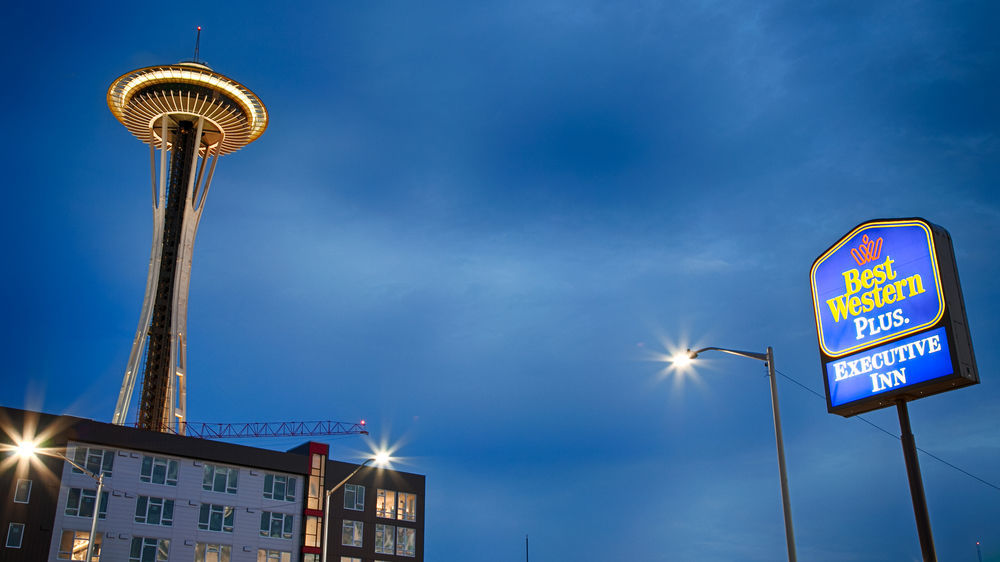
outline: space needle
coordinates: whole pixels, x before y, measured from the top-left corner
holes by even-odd
[[[268,124],[268,114],[261,100],[246,87],[197,61],[197,49],[194,61],[141,68],[122,75],[111,84],[106,99],[111,112],[134,136],[149,145],[152,186],[153,237],[146,289],[137,330],[130,353],[113,419],[114,424],[125,425],[137,378],[142,380],[135,426],[161,432],[183,432],[186,419],[186,380],[187,308],[194,241],[219,156],[231,153],[258,139]]]

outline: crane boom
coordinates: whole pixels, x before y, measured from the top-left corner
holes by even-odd
[[[364,420],[357,423],[329,421],[250,422],[246,423],[218,423],[180,422],[180,434],[198,438],[209,439],[249,438],[272,437],[346,435],[368,434]]]

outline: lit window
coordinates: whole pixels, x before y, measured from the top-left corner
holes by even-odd
[[[291,562],[291,552],[275,550],[258,549],[257,562]]]
[[[398,492],[397,511],[397,519],[408,521],[416,521],[416,494],[410,493]]]
[[[65,514],[71,516],[92,518],[96,495],[96,490],[88,490],[77,488],[69,488],[67,496],[67,500]],[[108,491],[102,491],[99,512],[99,519],[105,519],[107,515],[108,503]]]
[[[95,448],[76,446],[72,460],[77,464],[84,467],[93,474],[103,473],[106,476],[111,476],[112,472],[114,457],[114,451]],[[72,472],[79,474],[84,473],[79,469],[72,466]]]
[[[203,543],[197,542],[195,548],[195,562],[231,562],[231,545]]]
[[[23,503],[25,504],[29,502],[30,494],[32,485],[32,481],[28,479],[18,479],[13,500],[16,503]]]
[[[153,525],[172,526],[174,500],[154,497],[138,496],[136,503],[135,522]]]
[[[21,523],[10,523],[8,529],[6,541],[6,547],[16,549],[21,548],[24,532],[25,524]]]
[[[320,554],[310,553],[304,553],[303,555],[302,562],[321,562]]]
[[[362,540],[363,534],[363,522],[357,521],[343,520],[342,545],[348,546],[361,547],[363,544]]]
[[[162,539],[138,537],[132,537],[129,562],[166,562],[168,557],[170,539]]]
[[[178,468],[179,464],[177,460],[151,456],[143,456],[140,473],[140,479],[142,482],[173,486],[177,486],[178,472]]]
[[[364,509],[364,503],[365,487],[361,485],[348,484],[344,486],[344,509],[363,511]]]
[[[238,477],[239,469],[232,467],[225,467],[209,464],[204,465],[203,485],[203,489],[207,491],[221,492],[231,494],[236,494],[238,486]]]
[[[210,504],[201,504],[200,509],[199,523],[198,528],[204,530],[232,533],[234,524],[234,508],[229,506],[225,506]]]
[[[293,522],[293,514],[288,514],[276,513],[262,510],[260,524],[260,536],[276,538],[283,538],[288,539],[292,538]]]
[[[341,556],[340,558],[340,562],[362,562],[362,558],[353,557]]]
[[[316,516],[307,516],[305,518],[305,539],[304,546],[315,547],[321,547],[320,536],[321,526],[320,524],[321,518]]]
[[[411,528],[397,527],[396,550],[396,554],[400,556],[406,556],[411,557],[415,556],[415,529]]]
[[[276,475],[266,474],[264,482],[263,497],[269,499],[288,501],[295,501],[296,478],[282,475]]]
[[[67,560],[85,560],[87,550],[89,541],[89,531],[80,531],[64,530],[62,533],[57,558]],[[100,556],[101,542],[102,535],[98,534],[96,539],[92,556],[92,562],[97,562]]]
[[[379,517],[393,519],[395,518],[396,508],[395,503],[395,496],[396,492],[391,490],[378,489],[376,503],[376,515]]]
[[[323,509],[323,505],[321,497],[321,492],[324,488],[325,472],[325,455],[313,454],[312,456],[310,472],[308,479],[307,506],[308,509]]]
[[[383,554],[395,554],[395,549],[394,542],[396,529],[393,525],[376,524],[375,539],[375,552]]]

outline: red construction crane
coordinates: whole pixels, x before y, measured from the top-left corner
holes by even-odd
[[[176,432],[182,435],[206,439],[252,438],[271,437],[312,436],[337,435],[368,435],[365,420],[356,423],[329,421],[250,422],[246,423],[218,423],[180,422],[180,426]]]

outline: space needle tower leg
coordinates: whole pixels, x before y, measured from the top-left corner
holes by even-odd
[[[112,422],[119,425],[126,423],[135,384],[140,372],[153,312],[153,306],[159,275],[160,263],[162,256],[162,244],[167,182],[167,162],[169,157],[168,128],[168,119],[162,118],[159,134],[160,142],[159,179],[157,183],[155,146],[150,142],[150,153],[153,187],[153,237],[146,288],[138,326],[127,363],[122,386],[116,406]]]

